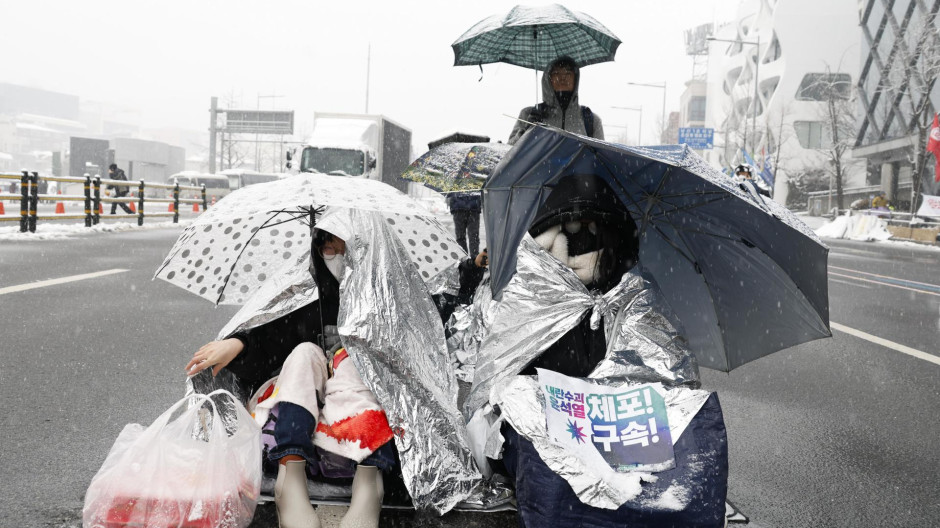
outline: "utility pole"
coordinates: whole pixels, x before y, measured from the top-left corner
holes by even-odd
[[[663,90],[662,117],[662,126],[663,128],[661,132],[660,144],[664,143],[662,136],[668,126],[666,118],[666,106],[667,84],[664,80],[662,84],[650,83],[643,83],[627,82],[628,85],[649,87],[658,88]]]
[[[637,145],[642,145],[642,107],[630,107],[612,106],[611,108],[623,110],[635,111],[639,112],[638,136],[637,141]]]
[[[216,171],[216,143],[218,103],[217,97],[213,96],[210,101],[210,125],[209,130],[210,134],[209,157],[209,173],[213,175]]]
[[[366,82],[365,99],[365,114],[369,114],[369,101],[370,81],[371,59],[371,43],[368,44],[367,57]]]

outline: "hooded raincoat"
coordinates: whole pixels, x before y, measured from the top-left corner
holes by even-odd
[[[566,106],[562,104],[552,86],[549,73],[556,64],[565,59],[561,58],[555,61],[543,72],[541,81],[542,95],[542,104],[525,108],[521,111],[509,138],[508,142],[511,146],[516,143],[534,122],[539,122],[574,133],[588,136],[583,117],[584,113],[579,102],[580,68],[573,66],[575,78],[573,93],[570,100]],[[604,133],[601,119],[596,113],[590,112],[593,117],[593,129],[590,136],[604,141]]]

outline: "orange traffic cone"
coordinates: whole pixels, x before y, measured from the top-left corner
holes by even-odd
[[[169,203],[168,212],[175,212],[174,208],[174,204],[173,203]]]
[[[194,203],[193,206],[193,212],[199,212],[199,205],[198,203]]]
[[[136,213],[137,212],[136,210],[135,203],[133,202],[129,202],[129,207],[132,213]]]
[[[103,204],[101,203],[99,203],[99,215],[103,215],[105,214],[104,211]]]
[[[64,202],[57,202],[55,210],[55,214],[64,214],[65,212]]]

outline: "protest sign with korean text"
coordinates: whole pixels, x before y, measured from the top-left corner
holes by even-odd
[[[545,397],[545,411],[548,434],[553,441],[576,454],[588,464],[605,464],[620,472],[637,470],[660,471],[675,467],[673,445],[661,383],[610,387],[567,376],[545,369],[537,369],[540,387]]]

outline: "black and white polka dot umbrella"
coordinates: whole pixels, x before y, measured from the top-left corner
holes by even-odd
[[[271,182],[248,186],[237,190],[221,200],[184,230],[155,275],[217,304],[242,305],[269,279],[282,274],[285,267],[308,266],[311,247],[309,217],[312,208],[348,208],[377,212],[390,224],[425,280],[430,282],[439,274],[455,266],[465,254],[447,228],[417,202],[391,186],[377,181],[319,174],[303,174]]]

